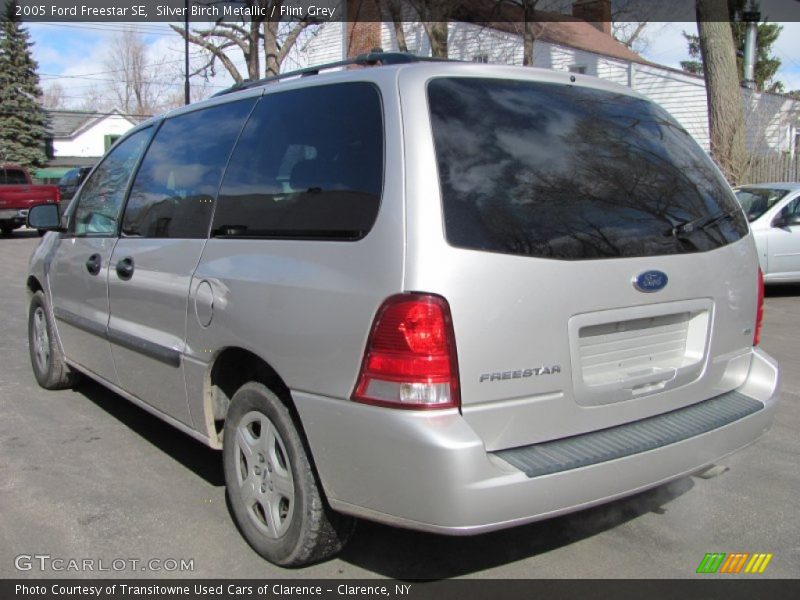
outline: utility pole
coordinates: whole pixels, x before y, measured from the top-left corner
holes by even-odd
[[[184,87],[185,105],[190,104],[190,93],[189,70],[189,41],[188,37],[189,33],[189,0],[185,0],[185,18],[184,20],[186,35],[184,39],[185,43],[185,76]]]

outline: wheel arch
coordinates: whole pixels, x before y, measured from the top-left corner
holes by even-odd
[[[237,346],[230,346],[219,350],[215,355],[208,369],[205,382],[206,394],[205,410],[209,427],[209,432],[217,446],[221,448],[223,427],[231,400],[237,390],[250,381],[257,381],[272,390],[284,403],[290,411],[298,429],[305,437],[289,388],[274,368],[266,361],[252,351]]]
[[[37,277],[34,275],[29,275],[26,282],[26,287],[29,297],[36,293],[38,291],[42,291],[44,294],[44,288]]]

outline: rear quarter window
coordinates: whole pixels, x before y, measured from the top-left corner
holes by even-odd
[[[384,160],[383,118],[380,95],[376,87],[368,83],[355,82],[312,87],[265,95],[254,109],[237,145],[225,174],[213,223],[213,235],[220,237],[247,237],[305,239],[359,240],[369,232],[377,216],[382,193]]]
[[[447,241],[452,245],[471,249],[566,260],[593,259],[687,253],[711,250],[737,240],[747,233],[747,224],[730,188],[698,145],[665,111],[652,103],[626,95],[568,85],[487,78],[437,78],[428,83],[428,96],[440,183]]]

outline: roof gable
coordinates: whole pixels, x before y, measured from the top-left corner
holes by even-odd
[[[84,132],[109,117],[118,116],[130,122],[132,127],[138,124],[141,121],[116,109],[110,111],[101,113],[97,112],[75,111],[51,110],[47,111],[50,118],[50,132],[54,138],[72,138]]]
[[[543,11],[533,11],[532,23],[534,35],[536,40],[569,47],[623,60],[645,64],[651,63],[608,34],[602,31],[590,22],[566,14]],[[524,13],[522,6],[518,4],[487,2],[487,0],[464,0],[455,18],[464,21],[519,35],[523,33]]]

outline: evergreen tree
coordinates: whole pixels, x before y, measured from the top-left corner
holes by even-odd
[[[781,60],[771,55],[772,47],[778,38],[782,30],[782,26],[774,23],[763,22],[758,24],[756,59],[754,75],[757,90],[780,93],[784,91],[783,82],[772,80],[781,65]],[[729,0],[729,9],[731,16],[730,24],[737,53],[737,68],[741,78],[743,78],[743,60],[746,36],[746,23],[734,20],[736,13],[743,10],[745,4],[744,0]],[[698,36],[689,34],[683,33],[689,45],[689,54],[692,60],[681,62],[681,66],[685,71],[699,75],[703,75],[703,67]]]
[[[22,26],[16,15],[16,0],[6,3],[5,14],[0,15],[0,162],[16,163],[28,167],[42,167],[46,162],[45,141],[48,136],[47,129],[48,125],[47,116],[39,101],[42,95],[37,72],[38,65],[31,57],[30,49],[33,45],[29,40],[29,34]]]

